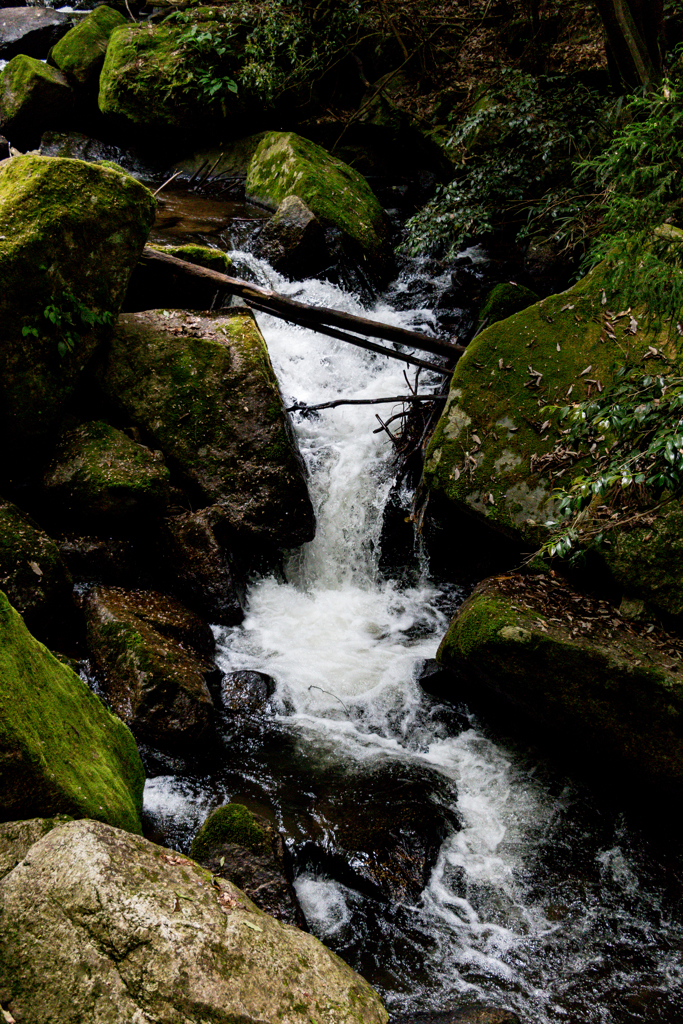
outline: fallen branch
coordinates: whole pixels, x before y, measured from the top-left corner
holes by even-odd
[[[370,399],[338,399],[328,402],[311,405],[299,403],[287,408],[286,412],[296,412],[301,411],[305,412],[338,407],[344,405],[358,405],[391,404],[402,402],[446,401],[447,395],[404,395],[393,397],[385,397]]]
[[[434,354],[456,359],[465,351],[463,346],[440,341],[408,329],[385,324],[352,314],[296,301],[246,281],[198,266],[146,246],[142,255],[145,260],[163,264],[185,274],[214,282],[226,290],[243,298],[258,304],[273,315],[288,313],[287,319],[314,330],[320,330],[320,325],[333,326],[353,330],[359,334],[391,341]],[[443,368],[428,366],[445,372]],[[392,355],[386,350],[380,350],[385,354]],[[344,336],[341,340],[352,340]]]

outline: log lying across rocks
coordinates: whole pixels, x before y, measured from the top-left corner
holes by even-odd
[[[454,361],[464,352],[464,347],[435,339],[408,329],[382,323],[352,314],[299,302],[249,282],[198,266],[146,246],[143,252],[143,259],[165,265],[179,272],[212,281],[218,286],[240,296],[256,309],[307,328],[393,358],[449,376],[453,369],[419,359],[401,352],[368,342],[346,332],[351,330],[363,336],[380,338],[444,357]]]

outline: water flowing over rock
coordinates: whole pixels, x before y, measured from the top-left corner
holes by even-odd
[[[0,396],[4,462],[19,463],[52,442],[62,414],[93,354],[108,335],[155,214],[152,193],[127,175],[106,168],[74,160],[25,155],[0,163],[0,275],[4,284],[0,296]],[[64,340],[69,333],[71,351]]]
[[[20,617],[0,591],[0,705],[0,768],[3,776],[0,791],[0,818],[5,819],[64,813],[101,820],[139,833],[144,773],[133,738],[123,723],[109,713],[85,683],[31,636]]]
[[[355,1024],[386,1024],[387,1014],[370,986],[316,939],[261,912],[239,889],[171,851],[94,822],[73,822],[55,828],[31,848],[26,858],[0,882],[0,997],[14,1017],[38,1024],[73,1024],[84,1019],[113,1024],[126,1020],[153,1020],[161,1024],[197,1024],[210,1018],[216,1024]]]
[[[202,504],[220,504],[230,529],[243,538],[281,547],[295,546],[313,537],[314,519],[302,466],[263,337],[250,313],[232,312],[194,314],[177,311],[158,311],[121,315],[102,373],[102,384],[109,399],[154,441]]]
[[[159,749],[203,753],[202,746],[210,744],[214,737],[215,711],[206,681],[213,670],[213,637],[209,628],[199,617],[168,596],[152,592],[127,592],[117,588],[97,587],[89,592],[85,604],[88,627],[88,643],[96,670],[101,674],[103,687],[113,709],[139,739]]]

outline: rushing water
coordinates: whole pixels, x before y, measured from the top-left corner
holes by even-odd
[[[379,988],[393,1013],[443,1010],[461,1003],[512,1008],[528,1023],[658,1021],[676,1024],[683,1018],[683,934],[674,878],[651,852],[644,837],[525,752],[492,741],[467,714],[450,715],[421,693],[415,675],[421,660],[433,656],[447,624],[442,595],[427,580],[409,589],[379,577],[382,511],[392,483],[391,442],[377,428],[376,411],[386,420],[389,407],[347,406],[293,419],[306,464],[318,522],[316,540],[290,555],[283,578],[267,577],[251,586],[248,615],[241,627],[216,631],[222,669],[257,669],[273,675],[278,686],[268,722],[247,735],[229,736],[225,771],[209,778],[158,777],[147,782],[147,815],[183,846],[211,807],[226,799],[242,799],[255,809],[269,807],[290,836],[301,790],[312,786],[316,768],[336,762],[370,774],[395,761],[437,774],[461,827],[450,831],[421,899],[415,905],[389,906],[316,871],[306,870],[296,880],[297,893],[312,930]],[[285,399],[312,404],[336,398],[370,398],[405,393],[403,365],[259,315]],[[320,281],[292,285],[251,259],[251,269],[263,283],[307,301],[360,312],[355,299]],[[371,312],[376,318],[428,329],[428,312],[397,313],[384,301]]]

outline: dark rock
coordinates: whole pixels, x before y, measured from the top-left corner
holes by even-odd
[[[0,11],[0,59],[8,60],[19,54],[41,59],[46,58],[51,47],[68,32],[71,26],[71,18],[67,15],[48,8],[40,7],[2,7]]]
[[[530,289],[512,282],[503,282],[494,286],[488,294],[479,315],[480,323],[484,323],[488,326],[505,319],[517,312],[525,309],[539,301],[539,295]]]
[[[74,579],[81,582],[96,582],[125,587],[138,587],[149,582],[153,568],[159,573],[151,549],[152,545],[147,538],[137,539],[68,534],[59,539],[59,551]]]
[[[514,1012],[504,1009],[485,1007],[471,1007],[433,1012],[422,1012],[394,1015],[390,1016],[390,1024],[521,1024],[520,1018]]]
[[[64,74],[35,58],[19,54],[9,62],[0,75],[0,127],[16,148],[23,151],[36,148],[45,130],[70,127],[74,114],[75,98]]]
[[[4,590],[12,604],[21,614],[32,633],[40,639],[53,641],[73,625],[75,609],[72,597],[72,581],[56,543],[25,513],[11,503],[0,499],[0,587]]]
[[[255,713],[262,709],[265,704],[275,691],[276,685],[273,677],[261,672],[244,670],[227,673],[223,678],[221,685],[221,696],[224,709],[231,714]]]
[[[272,822],[236,803],[228,803],[211,812],[192,843],[191,856],[217,876],[228,880],[239,887],[263,910],[282,922],[305,928],[305,920],[286,869],[284,842]]]
[[[10,156],[10,145],[8,141],[5,137],[0,135],[0,160],[4,160]]]
[[[245,599],[246,586],[242,580],[226,546],[219,540],[220,524],[224,517],[219,506],[212,506],[206,509],[169,518],[163,522],[161,546],[164,566],[170,574],[169,582],[187,604],[210,621],[225,625],[237,625],[244,617],[243,606]]]
[[[123,308],[127,312],[168,308],[188,310],[209,310],[221,307],[229,292],[217,283],[188,275],[170,266],[144,259],[138,263],[132,275]],[[151,245],[151,248],[189,263],[227,275],[231,274],[232,260],[220,249],[192,244],[173,246]]]
[[[324,268],[329,261],[323,227],[305,203],[294,194],[284,199],[273,216],[261,230],[253,246],[254,254],[267,260],[275,270],[293,279],[302,279],[313,276]]]
[[[156,747],[174,752],[198,753],[214,739],[215,713],[206,679],[214,673],[213,656],[214,642],[211,630],[199,617],[169,596],[149,591],[127,592],[117,588],[95,587],[88,594],[84,602],[88,634],[88,643],[94,667],[101,680],[104,692],[113,709],[129,726],[136,737]]]

